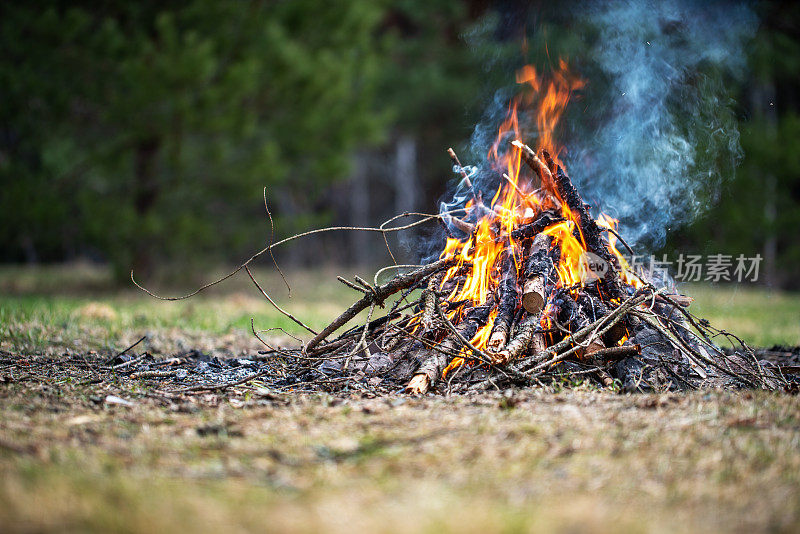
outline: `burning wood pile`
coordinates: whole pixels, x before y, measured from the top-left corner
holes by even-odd
[[[594,218],[560,160],[553,134],[571,93],[583,83],[569,75],[563,62],[553,79],[545,85],[530,66],[521,70],[516,80],[530,89],[514,100],[490,150],[488,168],[475,183],[476,173],[464,168],[453,151],[448,151],[461,178],[456,200],[439,213],[403,227],[369,229],[381,232],[400,230],[436,218],[447,234],[439,259],[398,275],[385,282],[338,279],[361,294],[361,298],[321,331],[315,331],[284,310],[278,309],[314,336],[299,349],[270,348],[266,353],[282,356],[295,364],[292,372],[304,382],[355,388],[389,387],[417,395],[442,387],[454,392],[517,385],[539,385],[555,381],[591,381],[603,387],[661,390],[721,386],[774,388],[785,382],[777,374],[761,365],[752,350],[734,336],[714,328],[688,311],[691,299],[666,289],[665,284],[633,271],[616,245],[628,247],[617,231],[617,221],[605,215]],[[521,106],[534,107],[526,117],[536,119],[537,151],[522,142]],[[365,310],[367,320],[337,336],[333,335]],[[268,246],[242,266],[265,297],[273,303],[247,268],[251,260],[285,241]],[[717,344],[720,339],[737,342],[739,350],[726,352]],[[377,310],[392,302],[384,316],[374,318]],[[494,191],[491,201],[485,201],[482,191]]]
[[[316,370],[326,375],[348,375],[356,379],[403,384],[405,393],[424,394],[443,382],[449,389],[482,389],[512,384],[528,385],[580,377],[608,387],[615,385],[629,389],[683,389],[710,386],[742,386],[775,388],[779,380],[773,373],[762,367],[744,343],[741,351],[727,354],[711,339],[722,334],[687,311],[691,299],[659,288],[631,270],[615,245],[620,240],[610,217],[594,219],[563,167],[545,149],[539,154],[515,139],[506,183],[487,207],[451,150],[467,189],[474,192],[460,218],[444,213],[450,235],[439,260],[375,285],[357,277],[355,282],[340,279],[364,296],[302,347],[303,357],[317,362]],[[367,322],[329,340],[333,333],[365,309],[369,309]],[[383,318],[371,320],[375,309],[396,293],[402,294]],[[519,180],[522,161],[532,171],[523,188]]]
[[[727,335],[689,313],[690,298],[674,293],[631,269],[616,244],[627,246],[615,229],[617,221],[603,214],[595,219],[561,163],[553,134],[573,91],[583,86],[561,62],[551,81],[545,83],[529,65],[518,72],[517,81],[528,89],[513,100],[488,157],[493,176],[480,180],[496,193],[488,203],[452,149],[448,151],[461,178],[459,199],[437,216],[448,236],[438,261],[398,275],[382,285],[339,279],[364,296],[309,341],[301,350],[305,362],[316,362],[315,371],[329,376],[339,374],[401,385],[407,393],[423,394],[443,383],[452,389],[479,389],[510,384],[533,384],[579,377],[606,386],[616,385],[629,389],[686,389],[719,384],[774,388],[778,378],[763,368],[747,346],[728,356],[713,340]],[[521,142],[523,115],[536,120],[538,151]],[[331,335],[367,308],[367,322],[332,339]],[[375,310],[396,293],[401,294],[384,317],[372,320]]]

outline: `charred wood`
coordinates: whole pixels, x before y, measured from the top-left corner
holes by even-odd
[[[555,266],[557,262],[553,260],[553,253],[558,254],[557,249],[551,253],[551,237],[540,233],[532,242],[528,251],[524,274],[524,281],[522,296],[522,305],[529,314],[537,314],[543,309],[547,296],[554,284],[553,276],[555,272]]]
[[[553,225],[564,221],[564,218],[559,215],[555,210],[545,210],[540,213],[534,221],[520,226],[516,229],[512,231],[511,235],[515,240],[519,240],[535,236],[549,227]]]
[[[460,352],[460,342],[456,336],[448,336],[441,345],[440,350],[430,351],[427,356],[406,388],[406,393],[417,394],[426,393],[440,378],[444,369],[452,359],[451,354]],[[468,311],[462,322],[456,327],[460,336],[468,340],[472,338],[480,327],[486,323],[494,303],[490,300],[487,304],[474,307]]]
[[[374,292],[366,293],[364,297],[352,305],[310,341],[306,344],[305,351],[310,350],[328,336],[353,318],[360,312],[372,304],[381,305],[385,299],[397,292],[454,263],[456,258],[449,258],[440,260],[408,273],[396,276],[385,284],[376,288]]]
[[[497,352],[505,345],[513,319],[519,306],[520,298],[520,292],[517,281],[517,270],[512,248],[508,247],[504,250],[501,262],[501,270],[502,276],[499,288],[498,304],[497,309],[498,311],[487,347],[491,351]]]

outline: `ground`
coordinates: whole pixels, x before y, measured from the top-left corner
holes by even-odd
[[[3,531],[103,531],[142,532],[175,530],[218,531],[532,531],[800,531],[800,401],[797,396],[753,391],[624,396],[583,386],[551,390],[512,390],[469,396],[412,398],[399,395],[384,398],[269,391],[255,383],[220,391],[174,396],[163,394],[157,382],[119,377],[107,382],[93,381],[98,364],[146,334],[149,338],[134,349],[165,358],[193,347],[218,356],[252,356],[259,347],[249,332],[251,316],[260,329],[278,324],[294,335],[299,334],[241,282],[207,297],[167,304],[129,292],[109,293],[101,276],[55,271],[32,274],[7,271],[0,278],[0,396],[0,522]],[[694,308],[718,325],[733,330],[759,346],[800,344],[800,299],[797,295],[719,287],[686,289],[698,298]],[[347,288],[329,284],[332,273],[318,272],[294,275],[292,310],[319,327],[353,297]],[[21,368],[18,359],[86,362],[45,379]],[[264,287],[276,294],[281,280],[267,275]],[[271,332],[278,342],[291,343],[289,335]]]

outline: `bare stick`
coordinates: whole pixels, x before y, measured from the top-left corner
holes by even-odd
[[[121,363],[112,367],[112,370],[117,371],[127,367],[131,366],[140,362],[145,358],[146,354],[142,354],[141,356],[137,357],[126,362]]]
[[[337,280],[341,282],[343,284],[361,293],[367,293],[368,291],[361,287],[349,281],[341,276],[337,276]]]
[[[627,357],[637,355],[641,353],[641,347],[638,343],[634,345],[625,345],[601,349],[591,354],[594,359],[606,362],[615,361]]]
[[[305,351],[310,350],[329,335],[345,324],[368,306],[374,303],[379,305],[388,297],[406,287],[410,286],[440,269],[450,265],[455,262],[455,258],[445,258],[406,274],[396,276],[385,285],[377,287],[373,293],[369,293],[352,305],[310,341],[305,347]]]
[[[328,227],[309,231],[293,235],[266,247],[257,252],[229,273],[213,281],[203,285],[190,293],[176,297],[167,297],[159,295],[141,285],[135,280],[133,269],[131,273],[131,281],[137,288],[151,296],[160,300],[172,301],[183,300],[190,298],[209,288],[219,284],[232,277],[242,270],[260,256],[274,248],[297,239],[321,233],[336,231],[364,231],[384,234],[409,229],[420,225],[432,220],[439,220],[450,212],[446,212],[439,214],[429,214],[413,212],[407,212],[389,219],[378,228],[372,227],[362,227],[346,226]],[[418,216],[423,218],[414,222],[403,226],[387,228],[387,224],[401,217]]]
[[[144,335],[134,343],[118,353],[105,364],[107,365],[109,364],[130,350],[135,347],[147,338],[147,335]],[[124,363],[130,364],[130,362],[126,362]],[[117,367],[119,366],[114,366]]]
[[[448,148],[447,152],[450,157],[454,163],[468,188],[472,191],[473,196],[476,196],[473,186],[467,174],[458,158],[456,154],[452,148]]]
[[[257,288],[273,307],[285,316],[314,335],[318,333],[294,316],[277,305],[263,289],[257,281],[250,270],[249,266],[245,266],[246,272]]]
[[[274,231],[275,225],[267,201],[266,186],[263,189],[263,194],[264,206],[270,222],[270,235],[269,244],[271,245],[274,240]],[[278,265],[270,247],[269,251],[273,264],[279,273],[287,288],[289,297],[291,297],[291,288],[284,274]]]

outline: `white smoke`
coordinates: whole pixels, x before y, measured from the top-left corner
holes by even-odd
[[[734,102],[728,92],[726,81],[741,79],[747,72],[746,47],[756,30],[759,21],[747,3],[679,0],[632,0],[608,2],[583,2],[573,12],[582,22],[574,27],[595,35],[587,56],[579,57],[580,73],[587,83],[578,100],[569,105],[560,138],[568,150],[560,155],[578,189],[597,212],[602,211],[620,219],[621,233],[629,244],[641,250],[660,247],[669,231],[694,219],[718,194],[722,182],[731,177],[741,157]],[[500,173],[486,162],[486,155],[497,137],[497,128],[506,115],[514,89],[508,86],[497,91],[473,132],[468,151],[461,160],[479,165],[470,176],[475,187],[490,199],[501,182]],[[456,210],[472,197],[462,184],[455,180],[440,205],[441,212]],[[524,141],[536,147],[537,131],[524,131]],[[522,113],[520,122],[529,126],[533,123]],[[502,142],[500,151],[508,149],[508,142]]]
[[[566,163],[579,188],[590,203],[620,219],[624,236],[631,242],[655,246],[661,245],[669,229],[688,221],[702,211],[723,180],[730,177],[741,155],[735,112],[723,80],[743,75],[746,70],[745,45],[757,28],[757,18],[745,3],[666,1],[633,1],[590,4],[591,8],[581,11],[598,30],[598,38],[589,58],[606,76],[610,89],[604,94],[592,94],[590,84],[583,106],[587,116],[596,118],[589,131],[576,127],[568,144]]]

